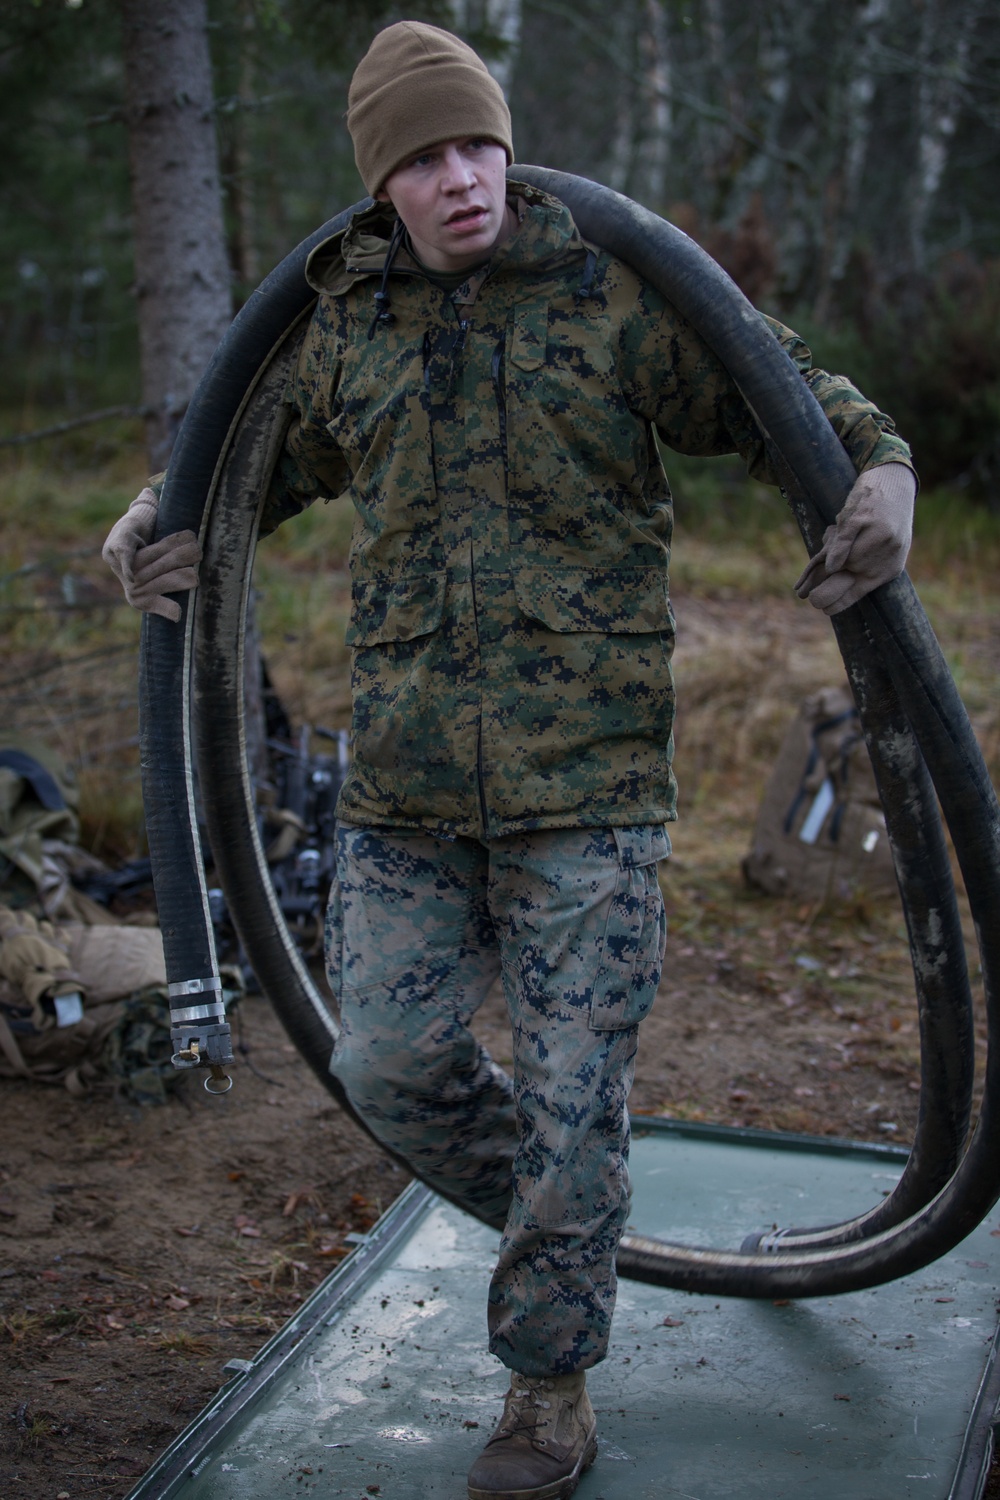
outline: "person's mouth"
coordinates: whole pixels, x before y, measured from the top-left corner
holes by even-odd
[[[477,227],[485,222],[488,216],[486,208],[478,205],[472,205],[456,211],[445,221],[448,227],[459,229]]]

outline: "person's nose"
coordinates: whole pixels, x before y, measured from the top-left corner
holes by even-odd
[[[454,193],[467,191],[475,185],[476,177],[471,163],[456,147],[451,146],[444,152],[442,179],[442,187],[444,191]]]

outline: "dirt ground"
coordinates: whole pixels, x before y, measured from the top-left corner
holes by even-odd
[[[244,999],[238,1043],[245,1049],[231,1094],[214,1099],[189,1075],[166,1106],[138,1109],[99,1091],[84,1101],[30,1084],[0,1084],[0,1130],[6,1144],[0,1176],[0,1333],[5,1364],[0,1379],[0,1494],[29,1500],[119,1500],[218,1388],[228,1359],[251,1356],[346,1251],[345,1236],[368,1228],[407,1179],[342,1113],[288,1043],[266,999]],[[711,948],[675,939],[661,996],[644,1032],[632,1103],[637,1111],[861,1138],[906,1141],[912,1135],[918,1102],[916,1037],[906,982],[895,955],[865,929],[848,944],[839,923],[809,922],[808,914],[743,893],[735,885]],[[494,995],[480,1017],[479,1031],[500,1062],[510,1058],[501,1000]],[[860,987],[857,964],[873,954]]]
[[[5,1500],[120,1500],[222,1383],[227,1360],[250,1357],[349,1250],[348,1235],[367,1229],[407,1180],[342,1113],[289,1044],[266,1000],[250,995],[240,1005],[240,1062],[231,1094],[213,1099],[188,1075],[165,1105],[138,1109],[99,1089],[83,1101],[38,1085],[0,1082],[0,1495]],[[760,785],[751,790],[741,766],[765,765],[796,702],[817,684],[836,679],[836,659],[825,622],[786,599],[726,599],[724,586],[716,598],[686,598],[677,664],[680,700],[678,750],[687,801],[662,878],[671,926],[661,997],[643,1029],[632,1105],[636,1112],[901,1143],[912,1139],[919,1099],[916,1017],[901,914],[892,900],[827,911],[752,893],[738,871]],[[971,602],[952,632],[996,670],[996,618]],[[502,1006],[495,995],[478,1018],[477,1028],[501,1064],[511,1055]],[[307,716],[278,652],[271,664],[297,721],[336,722],[323,705]],[[996,750],[996,698],[984,689],[976,705],[978,731]],[[734,1246],[754,1226],[734,1225]]]

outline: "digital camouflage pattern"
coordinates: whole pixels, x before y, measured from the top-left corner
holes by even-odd
[[[692,454],[740,453],[753,476],[772,481],[761,435],[726,370],[669,303],[620,262],[583,244],[566,208],[539,192],[521,188],[519,233],[495,252],[487,270],[450,293],[433,283],[401,248],[388,275],[392,321],[373,321],[394,215],[379,204],[312,253],[308,275],[320,293],[290,398],[297,411],[263,517],[267,530],[317,497],[349,493],[357,510],[351,556],[354,762],[338,807],[346,821],[490,837],[536,828],[657,824],[676,816],[672,758],[674,624],[667,591],[672,502],[651,427],[668,447]],[[808,381],[857,467],[909,458],[891,423],[843,379],[810,369],[809,351],[790,330],[770,325]]]
[[[338,870],[327,918],[327,971],[340,1007],[342,1029],[330,1067],[376,1136],[455,1202],[504,1228],[489,1299],[490,1348],[505,1365],[526,1375],[569,1374],[597,1363],[606,1353],[615,1296],[614,1256],[629,1208],[627,1094],[631,1085],[639,1022],[653,1005],[667,931],[655,863],[670,851],[663,827],[539,831],[488,841],[341,826],[338,835]],[[473,1036],[468,1023],[501,974],[512,1028],[513,1078],[506,1077]]]

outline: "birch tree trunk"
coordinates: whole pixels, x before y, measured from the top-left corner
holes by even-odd
[[[231,318],[230,277],[224,233],[205,0],[121,0],[126,74],[126,103],[135,234],[135,259],[143,403],[148,407],[147,440],[152,470],[165,468],[178,426],[199,378]]]
[[[456,28],[466,35],[484,33],[504,43],[504,51],[500,57],[485,59],[489,72],[499,84],[505,96],[509,99],[512,80],[520,45],[522,21],[522,0],[453,0],[452,11]]]
[[[633,192],[639,201],[660,213],[665,205],[673,123],[669,42],[664,0],[644,0],[639,41],[641,70],[639,139]]]
[[[950,146],[958,123],[958,108],[965,83],[970,51],[983,0],[966,0],[958,6],[954,0],[926,0],[921,25],[918,55],[918,81],[916,93],[918,141],[917,158],[910,196],[909,233],[912,268],[921,273],[926,263],[926,230],[947,164]]]
[[[813,317],[822,323],[829,318],[846,271],[858,224],[862,181],[872,133],[873,107],[877,81],[871,64],[889,16],[890,0],[863,0],[856,13],[855,22],[856,31],[842,63],[846,76],[840,90],[841,137],[840,162],[836,174],[836,189],[828,199],[828,223]]]

